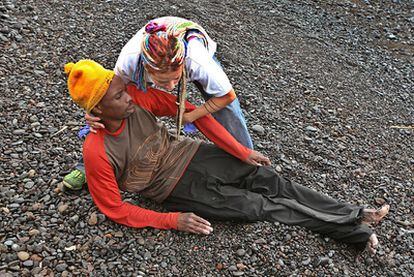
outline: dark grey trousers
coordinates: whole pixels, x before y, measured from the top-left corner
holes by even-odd
[[[270,167],[256,167],[244,163],[214,146],[202,144],[175,188],[163,204],[168,210],[177,211],[192,212],[207,219],[242,221],[276,221],[291,225],[298,225],[347,243],[365,243],[373,232],[367,225],[359,223],[363,207],[342,203],[306,187],[294,183],[280,176]]]

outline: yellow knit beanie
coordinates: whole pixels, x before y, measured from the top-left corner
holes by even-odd
[[[67,63],[64,68],[65,72],[68,76],[67,84],[68,86],[69,92],[74,102],[89,112],[98,104],[105,94],[114,76],[114,71],[106,69],[96,62],[91,60],[81,60],[76,63]]]

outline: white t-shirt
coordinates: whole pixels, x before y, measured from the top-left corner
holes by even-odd
[[[206,35],[209,46],[209,50],[204,46],[202,42],[197,39],[191,39],[188,44],[185,64],[188,77],[188,81],[197,81],[202,85],[205,92],[213,96],[218,97],[225,95],[233,89],[228,78],[221,67],[213,58],[216,48],[216,43],[207,36]],[[130,40],[123,48],[119,56],[114,69],[116,75],[120,76],[126,84],[130,82],[138,83],[134,78],[135,72],[141,51],[141,42],[144,35],[144,28],[141,28]],[[152,80],[145,80],[149,82]]]

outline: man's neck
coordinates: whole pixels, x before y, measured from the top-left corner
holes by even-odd
[[[113,133],[117,131],[121,126],[122,124],[122,120],[103,120],[103,124],[105,125],[105,129],[111,133]]]

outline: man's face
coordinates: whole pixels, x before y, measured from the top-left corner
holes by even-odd
[[[180,66],[179,69],[172,71],[162,72],[152,71],[148,71],[148,73],[150,77],[156,86],[166,90],[171,91],[176,87],[180,80],[182,75],[182,66]]]
[[[121,78],[115,75],[106,93],[98,105],[100,112],[101,113],[96,115],[104,119],[117,120],[123,119],[127,117],[134,112],[134,106],[131,98],[127,92],[126,87]]]

